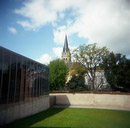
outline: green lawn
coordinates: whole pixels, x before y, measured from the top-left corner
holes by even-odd
[[[93,109],[71,108],[52,108],[47,110],[31,116],[21,119],[7,125],[6,126],[6,127],[11,128],[50,128],[74,128],[76,127],[81,128],[85,127],[83,128],[130,128],[130,112],[126,111],[108,110]]]

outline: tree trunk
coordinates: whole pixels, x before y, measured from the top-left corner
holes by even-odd
[[[92,81],[93,90],[97,89],[95,87],[95,72],[96,70],[94,68],[94,72],[93,75],[94,73],[93,78],[93,83]]]
[[[95,89],[95,75],[93,78],[92,85],[94,91]]]

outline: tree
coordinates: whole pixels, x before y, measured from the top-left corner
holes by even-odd
[[[61,89],[65,86],[67,71],[68,73],[68,67],[63,60],[57,59],[52,61],[51,61],[49,65],[49,69],[50,83],[50,89],[53,90],[57,90]]]
[[[85,89],[85,79],[86,67],[85,67],[79,63],[77,62],[73,62],[70,68],[69,75],[70,80],[67,82],[67,86],[70,91],[83,91],[81,90]]]
[[[85,89],[85,83],[84,85],[85,82],[84,77],[81,75],[73,75],[71,79],[67,84],[67,86],[70,91],[81,91]]]
[[[86,67],[86,73],[89,78],[90,82],[91,80],[92,85],[91,90],[96,90],[95,83],[95,77],[97,69],[97,68],[102,61],[103,58],[109,54],[109,52],[107,48],[105,47],[101,47],[103,48],[98,47],[96,43],[94,44],[85,45],[81,45],[76,49],[74,50],[72,54],[74,58],[74,61],[78,62],[82,65]]]
[[[86,67],[77,62],[73,62],[70,69],[70,74],[71,76],[78,75],[83,75],[83,77],[86,72]]]
[[[130,75],[130,60],[126,59],[126,56],[119,54],[115,54],[112,52],[113,53],[109,53],[111,54],[103,59],[103,63],[101,65],[102,68],[104,69],[106,78],[111,87],[112,90],[115,91],[119,90],[120,91],[130,91],[130,79],[129,81]]]

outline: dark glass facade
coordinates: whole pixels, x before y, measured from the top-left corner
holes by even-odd
[[[24,102],[32,100],[35,98],[45,95],[48,95],[49,93],[49,71],[48,66],[46,66],[37,62],[20,55],[6,49],[2,47],[0,47],[0,105],[5,105],[13,103]]]

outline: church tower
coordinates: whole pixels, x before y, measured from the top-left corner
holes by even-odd
[[[67,35],[65,35],[64,48],[63,46],[62,57],[63,61],[64,60],[66,64],[70,64],[71,62],[71,56],[70,51],[68,45]]]

